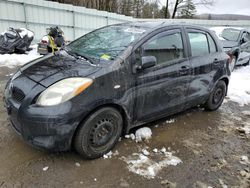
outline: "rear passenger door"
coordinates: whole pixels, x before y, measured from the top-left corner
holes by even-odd
[[[153,56],[156,58],[157,62],[155,66],[142,70],[137,70],[136,75],[137,84],[136,88],[135,111],[136,119],[140,121],[144,121],[155,119],[158,117],[173,113],[183,109],[186,101],[186,97],[191,71],[186,49],[183,34],[180,29],[174,29],[159,33],[158,33],[143,44],[135,51],[136,63],[140,64],[142,56]]]
[[[190,58],[191,66],[192,64],[193,71],[189,88],[188,95],[188,100],[187,107],[194,106],[200,104],[206,100],[209,93],[213,85],[217,78],[221,74],[219,73],[223,67],[225,62],[224,62],[216,44],[216,43],[212,37],[209,33],[202,30],[188,28],[187,31],[187,37],[189,42],[190,48],[189,54]]]

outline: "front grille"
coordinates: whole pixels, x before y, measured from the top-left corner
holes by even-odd
[[[25,97],[25,93],[24,95],[23,91],[16,87],[13,87],[11,90],[11,95],[14,101],[15,100],[17,102],[21,103]]]

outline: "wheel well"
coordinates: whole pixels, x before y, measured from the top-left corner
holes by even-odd
[[[123,123],[122,134],[126,133],[128,125],[128,120],[127,115],[125,111],[120,105],[111,103],[109,104],[104,104],[97,107],[90,111],[80,122],[77,126],[74,133],[72,138],[71,139],[71,145],[73,144],[76,133],[80,127],[81,124],[92,114],[96,111],[102,108],[107,107],[112,107],[119,111],[121,114],[123,119]]]
[[[229,83],[229,79],[227,78],[221,78],[223,79],[220,79],[226,83],[226,85],[227,87]]]
[[[227,87],[226,86],[227,91],[226,89],[226,94],[227,96],[228,89],[229,79],[227,78],[222,78],[221,80],[225,82]]]

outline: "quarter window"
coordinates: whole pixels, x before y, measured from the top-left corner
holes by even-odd
[[[157,60],[157,64],[160,64],[171,61],[181,59],[184,57],[184,53],[183,44],[182,40],[181,33],[176,33],[163,35],[161,34],[157,35],[143,45],[143,56],[155,56]]]
[[[197,32],[189,32],[188,34],[191,46],[191,50],[192,56],[201,56],[209,54],[209,47],[206,34],[201,33]]]

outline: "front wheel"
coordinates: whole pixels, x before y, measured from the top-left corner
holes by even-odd
[[[119,138],[122,132],[123,120],[121,114],[115,109],[111,107],[106,107],[98,110],[89,116],[80,126],[76,133],[74,141],[74,146],[77,152],[85,158],[93,159],[98,158],[102,156],[111,150]]]
[[[223,101],[226,94],[227,87],[225,82],[221,80],[215,85],[215,87],[214,88],[210,94],[208,99],[206,103],[205,104],[205,109],[211,111],[217,110],[221,105]]]

